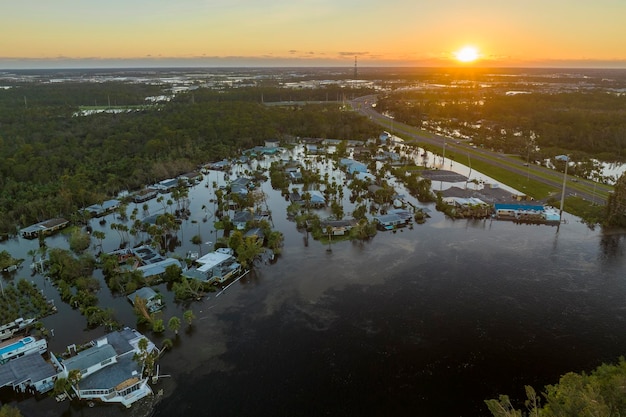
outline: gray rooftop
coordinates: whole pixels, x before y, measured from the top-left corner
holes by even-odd
[[[42,356],[38,354],[34,354],[16,358],[0,366],[0,386],[16,385],[28,380],[34,383],[52,377],[57,374],[54,366],[44,360]]]
[[[136,377],[141,377],[141,368],[138,362],[133,359],[133,355],[125,355],[118,358],[117,363],[106,367],[82,379],[79,386],[81,390],[94,389],[110,389],[131,378]]]
[[[95,346],[80,352],[75,356],[65,360],[63,363],[68,371],[74,369],[83,370],[102,362],[107,359],[115,357],[116,355],[115,349],[109,343],[101,346]]]
[[[158,294],[151,288],[149,287],[142,287],[128,296],[129,301],[134,305],[135,297],[138,297],[148,301],[150,300]]]

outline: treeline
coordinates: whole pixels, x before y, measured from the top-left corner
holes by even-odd
[[[81,208],[113,196],[122,190],[131,190],[196,169],[199,164],[236,156],[244,149],[262,144],[265,139],[308,137],[351,139],[366,139],[377,135],[380,129],[357,113],[342,111],[338,103],[285,107],[264,106],[258,99],[258,88],[217,92],[201,89],[178,96],[174,101],[147,110],[116,114],[100,113],[89,116],[74,116],[85,95],[81,88],[99,91],[99,97],[113,97],[110,91],[121,88],[119,84],[64,84],[65,90],[47,85],[28,86],[28,105],[19,104],[20,88],[0,90],[0,208],[0,233],[14,233],[16,229],[51,217],[67,216]],[[142,93],[157,93],[150,88],[142,89],[130,84],[129,105],[137,104]]]
[[[510,417],[541,416],[545,417],[574,416],[618,416],[626,414],[626,396],[624,396],[624,390],[626,379],[626,361],[620,357],[618,364],[603,364],[589,374],[571,372],[562,376],[558,384],[546,386],[544,392],[538,393],[530,386],[525,386],[527,398],[523,406],[514,404],[507,395],[500,395],[498,399],[491,399],[485,401],[490,411],[494,417]]]
[[[390,112],[397,120],[420,127],[425,123],[448,127],[472,138],[473,142],[508,153],[519,153],[525,156],[529,150],[534,151],[534,146],[564,153],[575,151],[604,160],[621,161],[626,158],[626,96],[599,91],[550,93],[538,91],[527,94],[506,95],[504,90],[493,91],[476,88],[444,88],[434,91],[404,91],[390,94],[379,101],[378,110]]]

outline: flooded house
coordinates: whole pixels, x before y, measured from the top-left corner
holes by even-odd
[[[137,401],[153,393],[148,383],[148,377],[144,376],[144,365],[139,361],[135,359],[136,355],[148,354],[153,353],[158,354],[158,349],[150,340],[134,329],[126,328],[120,331],[110,333],[103,337],[92,342],[92,346],[60,362],[62,369],[61,375],[66,378],[72,370],[80,370],[81,377],[80,382],[73,387],[80,399],[108,403],[119,403],[128,408]],[[145,353],[140,349],[139,342],[143,339],[147,340],[147,348]]]
[[[45,236],[50,235],[68,226],[70,221],[63,218],[54,218],[37,223],[27,227],[21,230],[21,235],[25,238],[30,239],[34,239],[39,237],[40,235]]]
[[[233,255],[233,251],[226,248],[222,248],[201,257],[195,261],[196,268],[191,268],[183,272],[183,277],[195,279],[211,283],[222,283],[237,276],[241,270],[241,266]]]

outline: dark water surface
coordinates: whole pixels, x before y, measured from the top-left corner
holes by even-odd
[[[301,233],[284,217],[287,202],[265,184],[275,228],[285,233],[285,249],[274,265],[263,265],[221,293],[189,305],[176,305],[166,290],[165,321],[191,307],[197,317],[194,326],[178,335],[148,336],[158,344],[164,336],[174,338],[175,347],[160,360],[160,373],[170,375],[152,386],[157,396],[126,411],[114,406],[86,407],[54,402],[51,398],[18,402],[25,416],[136,416],[143,415],[166,416],[487,416],[483,400],[504,393],[520,398],[525,384],[540,389],[569,371],[590,371],[602,362],[612,362],[626,353],[626,240],[624,234],[605,235],[587,228],[571,216],[563,227],[527,226],[495,221],[450,221],[434,210],[428,222],[396,233],[382,232],[366,243],[339,242],[332,245],[332,250]],[[38,274],[31,277],[59,305],[59,314],[44,319],[45,326],[56,330],[49,347],[59,353],[67,344],[87,341],[102,334],[103,330],[84,331],[85,319],[59,300],[55,290]],[[210,221],[200,222],[209,192],[201,185],[191,196],[193,218],[184,224],[179,253],[200,249],[188,243],[192,235],[202,228],[203,240],[215,240]],[[126,298],[113,296],[104,285],[99,294],[101,305],[113,307],[119,320],[132,327],[136,321]],[[9,250],[19,243],[24,254],[34,244],[22,241],[4,243]],[[55,236],[48,245],[63,246],[65,237]],[[106,250],[112,250],[118,242],[108,240]],[[151,201],[151,212],[159,207]]]
[[[626,352],[626,264],[623,254],[624,239],[620,235],[604,237],[573,221],[560,228],[517,225],[505,222],[451,222],[436,214],[427,224],[397,233],[381,233],[370,242],[359,245],[347,242],[334,245],[331,254],[315,241],[307,247],[292,235],[278,263],[261,269],[258,274],[203,304],[192,340],[183,340],[180,347],[162,360],[163,372],[178,372],[170,385],[176,387],[157,406],[154,416],[191,415],[243,416],[346,415],[475,416],[488,414],[482,400],[506,393],[519,397],[526,383],[539,388],[556,381],[564,372],[590,370],[604,361],[612,361]]]

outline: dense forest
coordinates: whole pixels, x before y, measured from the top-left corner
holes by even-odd
[[[394,92],[380,98],[378,104],[379,111],[388,113],[398,120],[411,125],[449,132],[456,131],[476,143],[497,151],[520,154],[526,157],[529,152],[532,159],[540,159],[562,153],[576,153],[573,159],[580,161],[592,157],[607,161],[624,161],[626,157],[626,95],[608,94],[604,91],[561,92],[527,91],[507,94],[506,88],[485,89],[472,86],[447,86],[434,90],[406,90]]]
[[[109,83],[78,83],[20,84],[0,92],[0,233],[11,234],[21,227],[56,216],[68,216],[85,206],[105,200],[124,190],[134,190],[151,183],[197,169],[200,164],[236,156],[244,149],[262,144],[265,139],[308,137],[348,139],[365,139],[377,136],[380,129],[367,119],[353,112],[342,110],[341,101],[347,91],[334,88],[311,91],[279,89],[270,86],[262,88],[243,88],[217,91],[200,88],[176,95],[171,101],[146,106],[146,97],[164,94],[162,85]],[[100,106],[127,110],[117,113],[96,113],[85,116],[79,112],[81,106]],[[287,106],[266,106],[263,100],[279,100],[300,101],[329,101],[325,103]],[[367,92],[355,90],[347,93],[353,95]]]

